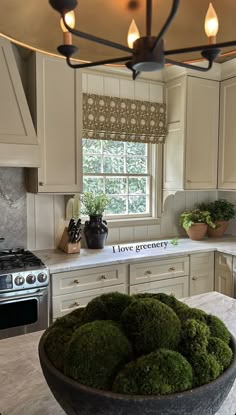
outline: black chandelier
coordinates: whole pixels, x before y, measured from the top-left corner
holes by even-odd
[[[125,62],[127,68],[131,70],[134,81],[141,72],[148,72],[161,70],[166,63],[205,72],[212,68],[213,63],[221,53],[221,48],[236,46],[236,40],[220,43],[216,43],[216,36],[218,29],[218,21],[217,16],[211,4],[208,10],[209,15],[205,21],[205,30],[208,37],[209,43],[205,45],[169,50],[164,50],[163,37],[170,25],[177,12],[179,6],[180,0],[173,0],[172,7],[168,17],[162,28],[157,36],[152,36],[151,32],[152,12],[152,0],[146,0],[146,36],[140,37],[137,33],[134,37],[130,47],[86,33],[76,30],[73,26],[68,18],[77,5],[77,0],[49,0],[50,5],[61,14],[61,25],[64,32],[64,44],[59,46],[58,50],[66,59],[68,65],[73,68],[83,68],[116,63]],[[77,36],[81,38],[120,50],[129,53],[129,55],[117,58],[79,64],[73,64],[70,59],[77,51],[77,47],[73,45],[71,35]],[[201,52],[201,56],[208,61],[208,67],[203,67],[194,65],[169,59],[169,56],[194,52]]]

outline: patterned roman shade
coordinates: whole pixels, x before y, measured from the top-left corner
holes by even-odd
[[[145,101],[127,99],[84,93],[83,96],[83,138],[136,142],[151,143],[164,143],[166,134],[166,105],[162,104]]]

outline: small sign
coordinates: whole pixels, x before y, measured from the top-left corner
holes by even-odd
[[[159,241],[155,242],[147,242],[135,245],[121,245],[123,246],[117,245],[113,245],[112,247],[113,253],[118,253],[133,252],[137,252],[137,253],[143,250],[158,248],[166,249],[169,243],[169,241]]]

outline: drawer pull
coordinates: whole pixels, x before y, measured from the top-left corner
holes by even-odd
[[[152,271],[151,270],[147,270],[146,273],[147,275],[151,275],[152,273]]]
[[[80,306],[80,303],[77,301],[76,300],[72,307],[76,307],[75,306],[77,307]]]
[[[77,279],[75,279],[74,282],[74,284],[79,284],[81,282]]]
[[[106,275],[101,275],[101,280],[106,280],[107,279]]]
[[[169,272],[174,271],[175,271],[175,267],[170,267],[168,270]]]
[[[197,277],[192,277],[192,280],[195,281],[197,280]]]

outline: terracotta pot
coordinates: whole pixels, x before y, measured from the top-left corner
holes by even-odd
[[[207,233],[209,237],[221,237],[224,233],[228,225],[228,221],[216,221],[216,223],[217,227],[215,228],[214,229],[208,226]]]
[[[207,224],[203,223],[196,223],[193,225],[187,230],[186,231],[190,239],[195,240],[202,240],[204,237],[207,231]]]

